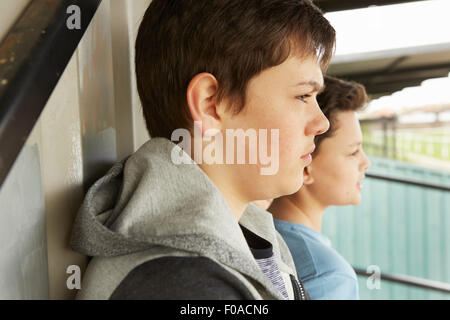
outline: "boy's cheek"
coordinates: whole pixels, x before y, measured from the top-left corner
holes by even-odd
[[[301,124],[297,126],[287,127],[280,129],[279,134],[280,138],[279,139],[280,153],[286,154],[291,153],[295,153],[299,160],[302,155],[302,151],[306,151],[307,148],[311,147],[312,140],[313,139],[309,139],[311,141],[307,141],[306,137],[301,133],[303,133]]]

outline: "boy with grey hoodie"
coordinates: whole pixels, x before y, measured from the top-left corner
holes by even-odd
[[[116,165],[90,188],[75,221],[71,241],[73,249],[92,257],[83,278],[79,299],[306,299],[308,295],[297,278],[292,258],[286,245],[275,229],[271,215],[249,202],[295,193],[302,186],[303,170],[310,162],[314,146],[314,137],[325,132],[329,124],[316,102],[316,96],[323,88],[323,70],[330,61],[335,41],[335,31],[319,10],[309,0],[153,0],[143,18],[136,42],[136,72],[138,88],[148,129],[152,139],[131,156]]]

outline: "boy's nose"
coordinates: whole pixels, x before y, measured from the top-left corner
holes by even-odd
[[[367,156],[364,151],[362,151],[363,155],[363,170],[365,171],[369,169],[371,165],[371,161],[370,160]]]
[[[318,129],[318,133],[315,135],[320,135],[325,133],[329,130],[330,126],[330,122],[329,121],[322,112],[321,110],[320,113],[320,117]]]
[[[330,127],[330,123],[321,110],[318,104],[316,102],[315,105],[314,111],[315,115],[313,119],[307,128],[309,128],[308,132],[306,132],[306,135],[320,135],[328,131]]]

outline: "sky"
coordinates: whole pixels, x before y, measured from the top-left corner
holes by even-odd
[[[337,39],[336,56],[359,53],[411,47],[443,43],[450,43],[450,0],[429,0],[395,5],[377,6],[361,9],[332,12],[325,15],[337,32]]]

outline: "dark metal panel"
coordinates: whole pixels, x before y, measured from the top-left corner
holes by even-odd
[[[366,8],[370,6],[377,5],[377,6],[386,5],[396,4],[421,1],[422,0],[361,0],[314,0],[313,2],[320,8],[325,12],[339,11],[344,10],[357,9]]]
[[[389,94],[400,90],[407,87],[420,85],[425,80],[432,78],[446,77],[450,72],[450,62],[445,64],[421,66],[397,70],[391,68],[388,70],[384,70],[377,72],[354,74],[349,75],[341,74],[338,77],[351,80],[364,84],[368,93],[374,95],[389,93]]]
[[[0,187],[3,182],[22,147],[33,128],[48,100],[91,21],[102,0],[37,0],[31,2],[6,36],[0,45]],[[66,11],[71,4],[80,7],[81,17],[81,28],[70,30],[67,26],[67,19],[72,15]]]
[[[425,80],[432,78],[447,77],[450,72],[450,44],[442,44],[427,45],[416,47],[392,49],[375,52],[359,53],[335,57],[330,67],[327,72],[331,75],[349,80],[353,80],[364,84],[368,92],[374,97],[395,92],[406,87],[419,85]]]

